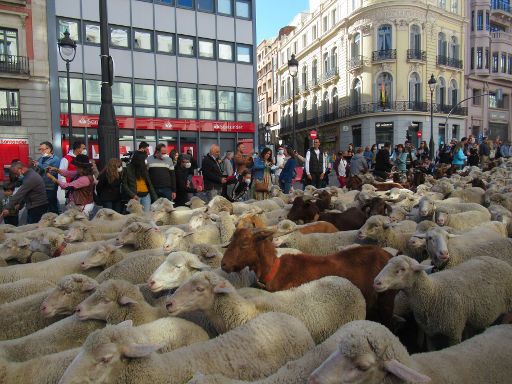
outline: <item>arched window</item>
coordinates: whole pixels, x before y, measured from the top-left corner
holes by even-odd
[[[338,60],[337,55],[337,49],[335,46],[331,51],[331,68],[332,70],[336,70],[338,66],[337,63]]]
[[[317,98],[315,95],[312,102],[311,110],[312,112],[312,116],[316,124],[316,121],[318,117],[318,113]]]
[[[409,82],[409,101],[411,105],[409,107],[416,110],[422,98],[422,93],[421,91],[422,89],[420,76],[415,72],[413,72],[410,77]]]
[[[331,93],[332,107],[332,111],[335,118],[338,116],[338,95],[337,88],[334,88]]]
[[[454,59],[459,59],[459,46],[457,37],[453,36],[452,35],[450,42],[450,57]]]
[[[361,35],[360,33],[356,33],[353,37],[351,45],[351,57],[354,58],[358,57],[360,56],[361,48]]]
[[[326,90],[326,92],[324,92],[322,103],[322,113],[324,116],[328,114],[329,112],[329,94]]]
[[[307,65],[304,65],[302,68],[302,83],[305,90],[308,80],[308,69]]]
[[[317,59],[314,59],[312,65],[312,82],[315,86],[317,84],[318,74],[317,63]]]
[[[329,70],[329,57],[327,51],[323,56],[323,71],[325,75]]]
[[[355,109],[357,110],[361,104],[361,88],[362,90],[361,82],[359,79],[355,79],[352,86],[351,95],[351,106]]]
[[[450,83],[450,98],[451,106],[453,106],[457,105],[458,101],[458,90],[457,83],[455,79],[452,79]]]
[[[439,77],[438,79],[438,83],[436,97],[437,104],[441,106],[445,106],[446,104],[446,85],[445,81],[443,77]]]
[[[304,122],[308,121],[307,120],[307,102],[305,99],[303,103],[302,113],[302,117]]]
[[[410,31],[410,49],[417,52],[417,51],[421,51],[421,30],[419,26],[417,25],[412,25]]]
[[[447,57],[447,46],[446,35],[442,32],[441,31],[438,35],[438,55],[443,57]]]
[[[377,102],[381,108],[388,109],[391,107],[392,99],[392,88],[393,82],[392,75],[386,72],[384,72],[379,74],[377,78],[376,85],[376,94],[378,97]]]
[[[383,24],[385,25],[381,25],[378,29],[377,42],[377,47],[379,51],[384,51],[392,49],[392,26],[388,24]]]

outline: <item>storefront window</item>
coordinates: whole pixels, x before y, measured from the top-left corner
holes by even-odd
[[[180,87],[178,90],[179,115],[179,118],[195,119],[197,115],[196,110],[197,105],[196,98],[196,88],[190,88]]]

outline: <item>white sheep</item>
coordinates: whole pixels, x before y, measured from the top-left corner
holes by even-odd
[[[96,221],[100,219],[107,220],[120,220],[125,218],[125,216],[119,213],[112,209],[104,208],[100,208],[96,213],[94,217],[91,221]]]
[[[450,195],[450,197],[455,197],[459,198],[464,202],[482,204],[485,202],[485,190],[479,187],[470,187],[453,191]]]
[[[303,323],[288,315],[280,313],[266,313],[231,331],[212,340],[194,344],[168,353],[160,354],[152,353],[159,349],[159,345],[150,345],[144,335],[134,327],[123,326],[107,327],[103,330],[90,335],[84,344],[79,355],[68,368],[61,379],[60,384],[76,383],[77,378],[86,382],[96,382],[99,376],[104,382],[129,384],[147,381],[172,384],[182,384],[191,378],[195,372],[200,371],[207,374],[218,373],[231,377],[249,380],[264,377],[273,373],[288,361],[299,358],[315,345]],[[96,365],[96,361],[102,361],[106,362],[101,366]],[[106,345],[112,345],[112,349],[106,349]]]
[[[274,238],[274,243],[278,246],[283,247],[287,247],[299,250],[306,254],[323,256],[333,254],[337,252],[339,247],[350,245],[357,242],[358,230],[347,231],[343,231],[332,233],[320,233],[302,234],[298,229],[292,232],[284,235],[277,234]]]
[[[388,216],[374,215],[367,219],[366,223],[359,229],[358,236],[358,240],[375,240],[380,247],[391,247],[403,252],[409,251],[407,244],[408,241],[411,236],[416,230],[417,223],[413,221],[407,220],[399,222],[393,222]]]
[[[89,250],[98,243],[95,241],[88,242],[70,243],[66,242],[64,234],[54,233],[51,232],[47,233],[40,233],[34,238],[30,245],[32,249],[44,253],[53,258],[65,255],[73,254],[79,252]],[[113,240],[109,240],[106,242],[113,242]]]
[[[473,203],[456,203],[448,202],[447,200],[439,201],[432,200],[431,198],[426,197],[422,197],[419,202],[418,205],[420,216],[424,219],[431,218],[437,209],[438,208],[442,208],[445,212],[454,213],[469,211],[479,211],[485,213],[489,211],[486,208],[479,204]]]
[[[461,212],[457,213],[452,213],[446,212],[445,208],[440,208],[436,210],[434,216],[434,220],[438,225],[443,226],[448,226],[454,229],[461,230],[465,230],[476,227],[483,222],[490,221],[492,215],[488,212],[472,211]]]
[[[186,203],[185,204],[192,209],[202,208],[206,206],[206,202],[197,196],[192,196],[188,202]]]
[[[0,284],[0,304],[14,301],[22,298],[54,287],[55,285],[54,283],[46,280],[35,278],[26,278],[28,279],[23,279],[10,283]]]
[[[57,227],[62,227],[66,228],[73,223],[77,221],[88,221],[88,217],[84,213],[77,209],[69,209],[54,219],[54,225]]]
[[[153,203],[151,210],[151,218],[156,224],[161,225],[169,225],[188,224],[192,216],[198,213],[206,211],[206,207],[204,207],[193,209],[189,209],[185,207],[181,207],[175,208],[172,202],[171,202],[166,199],[163,199],[158,202]]]
[[[96,280],[101,283],[110,279],[120,279],[125,280],[133,284],[141,284],[146,282],[149,277],[165,260],[165,255],[162,249],[153,249],[149,250],[128,253],[129,256],[101,272],[96,276]]]
[[[400,289],[404,291],[407,296],[416,321],[428,337],[428,346],[432,349],[431,338],[438,335],[446,337],[449,346],[461,342],[463,329],[467,326],[477,330],[484,329],[493,323],[500,314],[512,311],[512,266],[500,260],[490,257],[476,257],[451,269],[429,275],[424,271],[432,267],[419,264],[416,260],[402,255],[390,259],[388,263],[374,280],[374,287],[377,292]]]
[[[265,312],[280,312],[287,313],[303,321],[316,343],[322,342],[337,330],[341,325],[356,319],[364,319],[366,314],[366,304],[360,290],[349,281],[343,278],[331,276],[320,279],[283,292],[270,293],[247,299],[240,295],[228,281],[213,272],[199,272],[179,287],[175,293],[169,297],[166,305],[167,309],[172,315],[199,310],[204,312],[219,333],[224,333],[237,327]]]
[[[66,242],[89,242],[109,240],[114,238],[117,236],[117,232],[105,233],[100,231],[97,227],[90,223],[78,222],[71,225],[67,231],[64,238]]]
[[[139,250],[160,248],[164,245],[165,239],[163,234],[158,227],[150,224],[136,222],[131,224],[119,233],[115,239],[115,245],[122,246],[130,245]]]
[[[308,384],[345,384],[350,383],[371,384],[400,384],[404,383],[461,384],[508,383],[512,374],[512,365],[510,359],[512,355],[512,327],[505,325],[491,327],[487,331],[460,344],[440,351],[410,355],[397,338],[385,327],[377,323],[363,320],[349,323],[340,329],[342,335],[337,349],[310,377]]]
[[[491,220],[500,222],[504,223],[507,227],[509,237],[512,237],[512,212],[507,209],[501,205],[497,204],[492,204],[487,208],[491,214]]]

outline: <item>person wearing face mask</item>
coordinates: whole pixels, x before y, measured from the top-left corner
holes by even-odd
[[[103,208],[107,208],[112,209],[119,213],[122,213],[121,190],[121,184],[123,168],[121,159],[112,158],[107,162],[107,166],[100,172],[96,189],[99,202]]]
[[[172,200],[176,198],[176,188],[175,165],[167,153],[167,149],[166,145],[161,143],[157,145],[153,156],[148,157],[147,162],[150,179],[156,192],[159,197],[163,197]]]
[[[45,183],[41,176],[32,169],[27,168],[24,164],[19,161],[11,165],[10,172],[15,175],[22,184],[10,198],[7,204],[3,207],[2,216],[8,216],[11,211],[24,202],[27,210],[27,214],[28,224],[38,223],[42,215],[48,211],[48,200],[47,195],[45,192]]]
[[[191,156],[187,154],[183,154],[178,157],[178,163],[175,169],[176,181],[176,197],[174,201],[176,206],[186,206],[186,204],[189,200],[189,193],[196,193],[202,191],[201,187],[195,188],[189,178],[189,172],[192,166],[191,160]]]
[[[295,168],[297,164],[296,157],[295,159],[295,154],[292,148],[289,147],[285,149],[283,155],[288,158],[284,163],[283,169],[279,171],[281,171],[278,178],[280,187],[282,191],[287,195],[290,191],[293,180],[295,177]]]
[[[54,213],[59,214],[60,212],[57,196],[57,186],[50,179],[46,171],[48,167],[58,168],[60,164],[60,158],[53,154],[53,146],[50,142],[47,141],[40,143],[39,150],[41,157],[37,161],[33,160],[32,163],[35,171],[40,175],[41,175],[45,183],[47,197],[49,206],[48,211]],[[57,173],[53,173],[53,177],[57,177]]]
[[[85,143],[81,141],[75,141],[67,154],[62,158],[60,162],[59,169],[66,171],[67,170],[72,171],[76,171],[76,167],[72,164],[72,160],[79,154],[87,155],[87,152]],[[70,182],[71,180],[70,178],[66,178],[62,176],[59,176],[59,180],[66,182]]]

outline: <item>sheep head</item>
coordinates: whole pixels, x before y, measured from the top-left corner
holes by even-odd
[[[195,230],[203,226],[210,224],[214,224],[214,222],[210,216],[205,212],[199,212],[197,213],[192,215],[192,216],[189,221],[188,225],[190,230]]]
[[[388,232],[386,231],[392,226],[392,222],[390,218],[386,216],[376,215],[368,218],[364,225],[359,229],[358,235],[358,239],[363,240],[369,239],[374,240],[379,240],[383,238],[383,234]]]
[[[70,209],[56,217],[54,222],[56,227],[63,227],[68,226],[73,223],[77,221],[87,221],[88,217],[82,212],[77,209],[72,208],[74,209]]]
[[[426,383],[431,381],[429,377],[407,366],[411,364],[410,357],[406,350],[396,337],[386,328],[380,324],[364,320],[352,322],[342,327],[342,336],[337,350],[331,354],[327,360],[311,374],[308,383],[315,384],[381,383],[385,381],[390,375],[396,377],[398,381],[420,383]]]
[[[144,212],[144,208],[141,203],[137,200],[135,199],[130,199],[126,205],[126,211],[132,214],[143,214]]]
[[[398,255],[389,260],[387,264],[375,278],[374,281],[374,288],[376,292],[383,292],[390,289],[403,289],[411,287],[413,285],[416,273],[432,269],[432,266],[428,265],[422,265],[412,258],[402,255]]]
[[[55,213],[49,212],[44,214],[43,214],[40,220],[37,225],[38,228],[42,228],[51,227],[55,225],[55,219],[59,216]]]
[[[80,352],[68,367],[59,382],[61,384],[98,383],[112,383],[118,381],[125,364],[131,359],[146,357],[163,347],[160,345],[148,343],[146,336],[141,331],[134,327],[132,321],[128,320],[114,326],[108,326],[89,335],[84,343]]]
[[[76,306],[91,294],[99,284],[95,280],[86,276],[78,274],[73,274],[64,277],[58,282],[56,287],[51,292],[43,301],[40,307],[40,311],[43,317],[49,318],[60,315],[71,315],[75,310]]]
[[[96,246],[83,257],[79,267],[83,270],[87,270],[96,267],[102,267],[106,265],[109,261],[111,257],[120,247],[112,244],[100,244]]]
[[[233,214],[233,205],[230,201],[225,198],[221,196],[215,196],[207,205],[207,212],[211,213],[218,214],[223,211],[230,212],[228,213]]]
[[[427,252],[433,263],[437,267],[442,267],[446,265],[450,259],[450,255],[448,247],[448,243],[450,238],[456,237],[459,235],[452,234],[446,231],[441,228],[434,228],[421,235],[415,235],[418,237],[422,237],[426,239],[426,246]]]
[[[166,260],[157,269],[151,276],[148,281],[149,288],[154,292],[159,292],[163,290],[172,289],[178,287],[189,278],[198,271],[209,270],[209,266],[201,262],[198,256],[187,252],[173,252],[168,255]]]
[[[67,231],[64,238],[66,242],[78,242],[85,241],[86,235],[88,231],[92,229],[93,228],[89,226],[84,223],[80,222],[71,225],[71,226]]]
[[[21,263],[26,263],[32,253],[31,244],[31,240],[27,238],[23,237],[15,237],[11,238],[8,238],[2,245],[1,259],[6,261],[11,260],[16,260]]]
[[[133,222],[120,232],[115,239],[115,245],[120,246],[131,244],[136,244],[137,234],[143,231],[148,227],[147,224],[140,222]]]
[[[172,252],[179,244],[182,241],[186,234],[186,232],[179,228],[175,227],[171,228],[169,228],[165,233],[165,240],[163,246],[164,251],[167,252]]]

